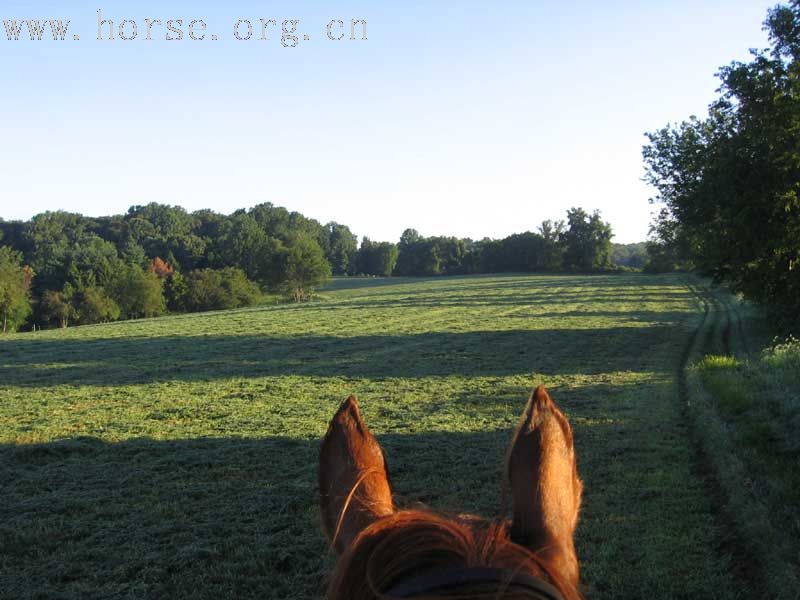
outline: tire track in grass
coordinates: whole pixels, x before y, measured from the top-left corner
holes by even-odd
[[[749,598],[765,597],[763,593],[759,596],[754,595],[755,590],[765,590],[765,582],[754,554],[740,535],[734,519],[727,509],[728,497],[714,467],[712,460],[703,444],[703,439],[698,430],[698,418],[690,409],[692,402],[701,402],[692,398],[687,372],[692,360],[715,350],[720,324],[720,301],[708,288],[695,286],[688,282],[686,286],[703,305],[703,313],[697,326],[687,341],[678,368],[678,382],[680,409],[685,419],[698,470],[712,499],[713,513],[719,533],[719,554],[732,556],[733,576],[745,591],[752,594]],[[730,353],[732,324],[726,304],[725,323],[721,333],[721,341],[726,355]]]

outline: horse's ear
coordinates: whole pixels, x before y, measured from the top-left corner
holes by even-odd
[[[361,417],[355,396],[350,396],[341,406],[331,421],[326,435],[321,446],[319,464],[319,488],[323,529],[338,553],[344,552],[362,530],[378,519],[394,512],[387,466],[380,446],[369,430]]]
[[[568,421],[550,397],[543,386],[539,386],[532,393],[513,436],[507,463],[507,475],[510,483],[513,505],[512,540],[533,550],[543,556],[567,579],[577,585],[578,579],[578,566],[573,537],[577,524],[582,492],[582,485],[577,474],[572,431]]]

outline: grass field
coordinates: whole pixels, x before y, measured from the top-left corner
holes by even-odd
[[[332,561],[318,527],[316,500],[317,446],[336,407],[350,392],[358,395],[366,419],[384,445],[399,502],[493,515],[501,510],[501,466],[507,440],[532,386],[544,382],[574,424],[585,502],[577,537],[583,577],[593,598],[745,598],[712,490],[706,482],[680,398],[680,372],[702,315],[701,304],[682,276],[527,276],[335,281],[315,303],[190,315],[0,337],[0,598],[318,598]]]
[[[689,413],[694,425],[694,432],[725,499],[725,510],[736,531],[743,552],[758,568],[755,573],[757,586],[764,591],[763,597],[773,600],[795,600],[800,597],[800,426],[800,342],[795,339],[768,343],[763,337],[766,328],[762,316],[748,307],[738,304],[725,294],[717,293],[703,298],[707,314],[698,337],[699,352],[693,352],[686,378]]]

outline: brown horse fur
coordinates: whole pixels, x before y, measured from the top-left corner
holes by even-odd
[[[350,395],[333,418],[321,447],[319,479],[323,528],[340,558],[328,588],[328,600],[373,600],[391,598],[384,593],[396,584],[418,575],[451,568],[492,567],[532,575],[554,585],[566,600],[580,600],[578,562],[573,541],[583,488],[577,474],[572,432],[567,420],[542,386],[533,391],[514,433],[507,458],[507,477],[513,503],[513,518],[510,523],[503,519],[488,521],[470,515],[448,518],[431,511],[397,510],[393,504],[386,463],[381,448],[362,420],[355,397]],[[414,598],[504,599],[537,597],[533,591],[516,589],[505,591],[501,582],[492,592],[465,589],[449,590],[447,594],[428,594]]]

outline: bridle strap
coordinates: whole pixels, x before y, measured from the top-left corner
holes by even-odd
[[[522,588],[535,592],[537,597],[541,600],[563,600],[561,593],[552,585],[540,579],[527,574],[511,570],[482,567],[473,568],[454,568],[435,571],[406,580],[394,586],[386,592],[385,596],[392,598],[412,598],[419,595],[472,585],[473,586],[492,585],[494,590],[502,589],[509,590]]]

